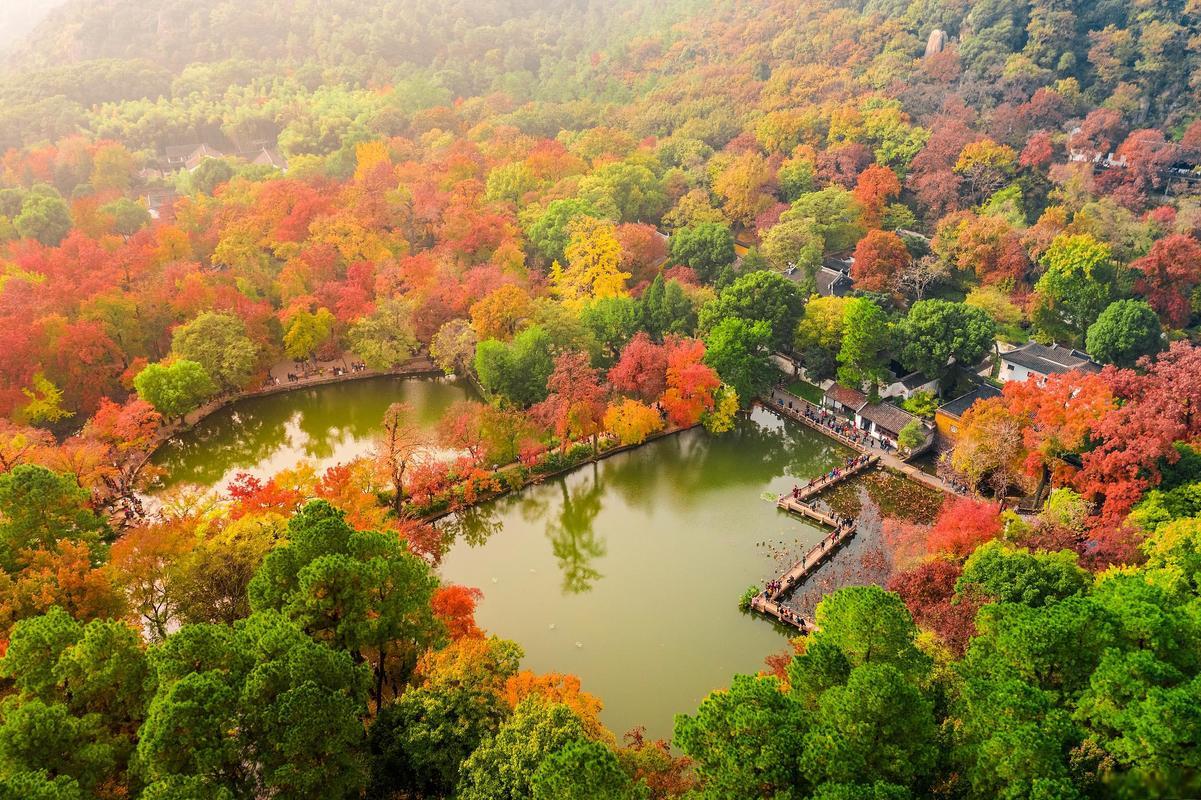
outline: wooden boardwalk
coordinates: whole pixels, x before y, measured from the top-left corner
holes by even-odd
[[[881,464],[904,475],[908,478],[930,488],[950,494],[960,495],[965,493],[957,490],[941,478],[923,471],[893,454],[881,452],[872,445],[857,441],[837,432],[819,420],[812,419],[804,413],[808,409],[820,415],[824,409],[802,398],[780,389],[775,389],[771,397],[757,401],[763,406],[789,419],[800,422],[841,443],[861,453],[871,453],[876,456]],[[785,395],[792,404],[791,407],[782,402],[777,395]]]
[[[773,397],[759,400],[760,404],[781,415],[810,427],[860,453],[868,452],[869,448],[862,443],[835,431],[818,420],[812,419],[804,413],[806,409],[810,409],[819,414],[824,413],[824,409],[799,397],[789,395],[794,403],[794,407],[789,407]]]
[[[815,628],[814,622],[780,602],[807,580],[820,565],[856,534],[856,522],[814,508],[808,500],[823,491],[879,463],[878,456],[862,456],[853,467],[839,470],[837,475],[818,479],[794,494],[783,495],[777,500],[778,507],[828,526],[834,529],[770,584],[769,588],[754,597],[751,602],[751,609],[804,632],[809,632]]]
[[[838,527],[812,548],[777,579],[778,585],[772,590],[763,593],[773,600],[786,596],[809,577],[826,559],[854,536],[856,531],[853,523]]]
[[[821,408],[797,396],[777,390],[771,397],[757,401],[763,406],[787,418],[806,425],[858,452],[860,456],[853,467],[840,469],[835,476],[824,476],[799,489],[795,495],[791,493],[781,496],[777,503],[778,507],[832,528],[831,532],[770,584],[770,588],[751,598],[750,609],[805,633],[816,630],[815,622],[781,602],[799,587],[830,557],[845,545],[857,532],[856,523],[817,509],[808,501],[825,490],[868,469],[884,464],[903,473],[908,477],[940,490],[950,492],[951,488],[938,478],[924,473],[895,457],[875,451],[871,446],[841,434],[818,419],[813,419],[805,413],[808,409],[821,415]],[[776,394],[786,394],[787,400],[783,402]]]
[[[769,598],[764,593],[753,597],[750,607],[754,611],[773,618],[782,624],[797,628],[801,633],[808,633],[814,629],[814,623],[810,620],[787,607]]]
[[[796,495],[788,494],[781,497],[778,504],[782,508],[796,513],[800,513],[828,524],[833,524],[799,509],[807,507],[804,502],[831,487],[865,470],[875,466],[879,463],[879,457],[873,454],[869,455],[865,454],[858,457],[852,467],[839,469],[834,476],[826,475],[812,481],[809,485],[802,487]]]
[[[819,566],[855,535],[856,525],[850,521],[837,527],[773,582],[774,586],[761,592],[752,599],[750,606],[752,610],[772,617],[782,623],[796,628],[802,632],[808,632],[816,628],[813,621],[784,605],[781,601],[806,581]]]

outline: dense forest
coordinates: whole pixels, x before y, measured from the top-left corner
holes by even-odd
[[[1201,122],[1201,9],[1181,0],[614,1],[66,0],[7,54],[0,95],[0,800],[323,798],[772,798],[786,800],[1173,798],[1201,795]],[[907,397],[904,409],[925,421],[950,400],[999,385],[961,413],[938,469],[957,488],[930,524],[885,518],[891,574],[885,586],[846,586],[820,600],[816,629],[677,718],[671,743],[603,727],[598,699],[574,675],[523,671],[521,644],[491,636],[474,621],[480,591],[439,579],[448,534],[429,521],[654,435],[701,425],[716,437],[782,379],[774,353],[874,400],[899,369],[938,380],[938,390]],[[202,412],[271,384],[273,366],[342,358],[383,373],[420,358],[478,385],[483,400],[458,403],[427,437],[402,404],[388,409],[373,454],[320,472],[303,463],[265,480],[245,475],[215,493],[158,487],[152,451]],[[1090,368],[1003,383],[1000,354],[1031,342],[1088,353]],[[822,291],[841,264],[852,290]],[[17,23],[53,4],[17,3]]]

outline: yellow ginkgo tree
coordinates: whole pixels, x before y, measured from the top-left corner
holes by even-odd
[[[631,274],[620,269],[621,246],[617,238],[615,225],[611,222],[585,217],[572,224],[570,241],[565,251],[568,266],[562,267],[557,261],[552,265],[551,279],[554,290],[565,305],[576,310],[595,300],[611,297],[623,297],[627,295],[626,284]]]

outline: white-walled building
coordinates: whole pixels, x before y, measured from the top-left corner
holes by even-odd
[[[1032,376],[1041,383],[1050,375],[1076,371],[1099,372],[1101,367],[1090,359],[1087,353],[1055,344],[1047,346],[1032,342],[1000,355],[1000,371],[997,378],[1000,382],[1025,381]]]

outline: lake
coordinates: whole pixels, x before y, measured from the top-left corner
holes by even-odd
[[[445,581],[478,587],[484,592],[476,621],[490,633],[518,641],[527,653],[522,666],[536,671],[574,673],[605,705],[601,720],[619,735],[640,724],[654,737],[670,737],[674,714],[692,711],[711,690],[727,685],[732,674],[762,670],[764,657],[787,646],[787,632],[738,610],[738,598],[749,585],[765,582],[825,534],[821,529],[777,511],[773,497],[845,460],[850,451],[809,429],[757,409],[730,433],[715,438],[699,428],[661,439],[442,521],[458,535],[438,570]],[[451,381],[384,378],[338,384],[244,401],[209,417],[162,452],[157,461],[168,470],[167,485],[186,482],[219,487],[240,470],[266,476],[306,458],[324,466],[364,453],[388,403],[406,401],[430,428],[447,405],[470,395],[470,388]]]
[[[151,461],[165,470],[164,488],[186,483],[207,487],[223,487],[241,471],[264,479],[305,459],[322,469],[368,453],[387,407],[394,402],[408,403],[421,423],[432,431],[446,409],[456,401],[477,397],[468,383],[444,378],[373,377],[245,399],[218,410],[158,450]]]

